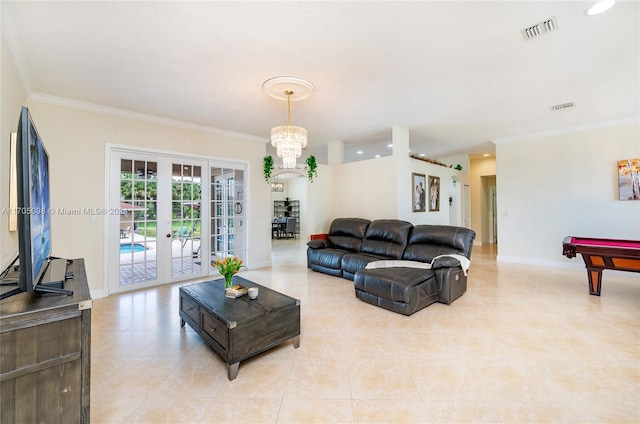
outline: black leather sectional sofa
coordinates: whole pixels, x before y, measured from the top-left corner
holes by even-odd
[[[435,302],[449,304],[462,295],[467,287],[467,270],[475,235],[475,231],[462,227],[435,225],[413,225],[406,221],[391,219],[369,221],[361,218],[337,218],[332,222],[328,234],[314,235],[308,243],[307,260],[309,269],[354,281],[356,298],[398,313],[409,315]]]

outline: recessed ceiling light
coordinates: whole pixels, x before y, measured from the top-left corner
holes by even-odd
[[[355,153],[359,154],[363,154],[363,151],[361,150],[359,150]]]
[[[489,153],[485,153],[484,155],[483,153],[483,157],[488,157],[491,155]]]
[[[615,0],[602,0],[592,4],[587,10],[586,8],[585,14],[591,16],[597,15],[606,11],[610,9],[615,4]]]
[[[393,146],[393,144],[391,143],[387,145],[388,148],[392,148]]]
[[[420,157],[424,157],[427,156],[423,153],[420,153],[419,155]]]
[[[378,154],[377,154],[373,157],[378,158],[381,156]]]

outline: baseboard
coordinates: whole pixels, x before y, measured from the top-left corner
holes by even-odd
[[[510,263],[535,266],[571,270],[578,271],[586,273],[586,268],[584,263],[580,257],[576,258],[575,257],[571,263],[566,262],[543,260],[518,257],[513,257],[501,255],[496,255],[496,262]],[[637,278],[637,273],[615,270],[606,269],[605,273],[615,273],[617,276],[629,278]]]
[[[90,295],[93,300],[98,299],[106,297],[105,292],[103,289],[100,289],[96,290],[90,289]]]

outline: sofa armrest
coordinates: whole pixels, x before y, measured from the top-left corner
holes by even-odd
[[[307,244],[307,246],[311,249],[320,249],[327,248],[331,246],[331,244],[329,240],[321,239],[311,239]]]
[[[446,304],[450,304],[467,290],[467,276],[459,265],[451,267],[442,267],[438,269],[435,269],[435,273],[437,285],[437,292],[438,302]]]
[[[431,269],[449,268],[456,267],[460,267],[461,265],[459,260],[455,258],[446,256],[435,258],[431,264]]]

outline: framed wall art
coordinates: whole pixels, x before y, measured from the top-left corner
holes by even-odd
[[[412,173],[412,183],[411,187],[412,191],[412,212],[425,212],[426,196],[426,178],[424,174]]]
[[[640,159],[629,159],[618,161],[618,171],[619,193],[619,200],[640,200]]]
[[[429,211],[440,211],[440,178],[435,176],[428,176],[428,188],[429,192],[428,195]]]

